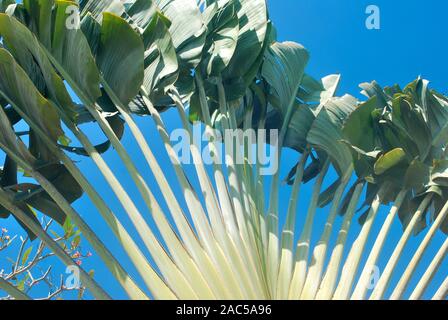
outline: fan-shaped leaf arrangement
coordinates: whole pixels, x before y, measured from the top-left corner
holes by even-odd
[[[14,216],[33,238],[38,237],[68,266],[74,262],[41,227],[31,207],[63,224],[67,216],[78,228],[131,299],[346,299],[421,298],[447,253],[448,239],[444,242],[409,297],[404,295],[416,268],[433,237],[439,232],[448,233],[448,98],[428,88],[428,81],[419,78],[403,89],[397,86],[382,88],[375,82],[360,85],[367,98],[360,102],[350,95],[336,96],[340,75],[332,75],[316,80],[305,72],[309,54],[303,46],[290,42],[278,42],[264,0],[197,1],[193,0],[80,1],[26,0],[21,3],[1,0],[0,29],[1,42],[0,55],[0,147],[6,155],[0,178],[0,218]],[[220,144],[219,137],[225,130],[279,130],[278,141],[266,136],[255,141],[258,146],[279,144],[279,166],[286,148],[295,150],[298,159],[287,178],[289,186],[281,186],[279,169],[268,180],[262,173],[262,162],[252,163],[240,153],[253,147],[236,135],[237,153],[226,148],[225,164],[206,164],[198,147],[193,141],[187,145],[194,161],[195,176],[185,169],[172,144],[160,112],[174,107],[187,133],[193,133],[193,122],[200,121],[209,138],[208,147],[216,155]],[[144,283],[136,283],[95,232],[95,226],[89,226],[72,205],[85,192],[97,210],[106,222],[142,278]],[[73,160],[73,154],[89,157],[112,190],[135,228],[132,232],[122,225],[115,212]],[[136,115],[147,115],[144,121],[154,122],[159,132],[150,139],[161,139],[173,165],[176,179],[170,181],[135,120]],[[399,218],[404,230],[372,292],[368,286],[372,270],[379,260],[393,222]],[[147,208],[143,211],[137,207],[135,196],[126,190],[103,155],[112,145],[136,186]],[[149,185],[137,168],[130,152],[121,142],[125,127],[130,131],[157,183]],[[421,232],[425,234],[407,267],[388,295],[395,269],[411,237]],[[95,298],[108,299],[110,295],[81,268],[82,281]],[[83,123],[90,123],[101,130],[108,139],[95,146],[91,135],[82,128]],[[301,187],[310,180],[313,184],[313,192],[307,207],[298,202]],[[287,188],[292,190],[286,212],[280,212],[279,193]],[[362,226],[352,241],[346,236],[356,222],[359,207],[364,212],[358,219]],[[329,206],[326,225],[315,223],[318,208]],[[446,279],[433,298],[445,299],[448,288]],[[368,240],[375,222],[382,224],[371,247]],[[18,182],[19,169],[36,182],[32,184]],[[30,128],[24,135],[17,132],[14,125],[22,121]],[[24,297],[2,280],[0,286],[18,298]],[[324,179],[335,176],[334,182],[324,190]],[[379,215],[381,206],[390,210],[386,216]],[[311,234],[318,234],[320,240],[314,245]],[[164,198],[154,195],[157,187]],[[304,223],[300,229],[296,226],[299,219]],[[148,224],[149,214],[155,225]],[[72,143],[66,136],[76,137]]]

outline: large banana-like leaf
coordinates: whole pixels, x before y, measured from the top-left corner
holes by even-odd
[[[330,75],[323,77],[319,82],[308,75],[306,73],[303,77],[299,91],[297,96],[299,100],[308,103],[317,103],[322,104],[335,95],[340,81],[340,75],[336,74]]]
[[[309,54],[304,47],[296,43],[290,42],[279,43],[275,43],[267,50],[263,64],[262,75],[267,82],[272,87],[273,93],[279,101],[279,106],[285,115],[285,121],[289,121],[286,117],[292,104],[296,97],[309,58]]]
[[[160,105],[159,100],[165,96],[165,92],[168,87],[176,82],[178,78],[178,62],[175,49],[169,30],[170,21],[163,15],[159,12],[155,12],[151,17],[151,21],[147,26],[143,33],[143,38],[145,49],[145,63],[144,80],[143,84],[145,88],[149,93],[155,105]]]
[[[45,132],[55,141],[63,134],[56,109],[52,103],[43,97],[33,84],[26,74],[14,60],[10,53],[0,48],[0,70],[3,75],[0,81],[0,93],[12,104],[33,119],[40,129]],[[40,172],[55,184],[68,201],[73,202],[79,198],[82,193],[80,187],[64,169],[65,168],[56,163],[45,163],[39,153],[34,159],[29,151],[24,148],[24,144],[17,141],[17,137],[14,135],[7,118],[2,116],[3,126],[2,144],[8,147],[29,163],[41,166]],[[65,217],[60,209],[51,199],[46,192],[42,192],[28,184],[26,190],[22,190],[27,196],[17,200],[30,205],[53,218],[62,225],[65,221]],[[32,151],[32,144],[29,149]]]
[[[216,2],[209,6],[204,13],[204,19],[207,26],[207,35],[206,44],[204,50],[204,56],[202,60],[202,72],[208,76],[219,76],[224,69],[228,66],[234,54],[237,45],[239,30],[239,21],[237,16],[235,13],[237,9],[236,1],[230,1],[224,4]]]
[[[316,117],[319,113],[323,105],[331,98],[335,95],[340,79],[340,75],[330,75],[325,77],[318,81],[305,74],[302,80],[297,97],[298,99],[295,103],[292,116],[286,132],[284,146],[289,147],[301,152],[306,148],[307,143],[307,135]],[[282,121],[286,118],[285,110],[278,107],[271,107],[268,113],[266,126],[270,129],[281,129]],[[278,100],[270,101],[278,104]]]
[[[70,97],[60,76],[56,73],[47,56],[47,51],[51,52],[51,57],[63,66],[83,97],[91,102],[96,101],[102,94],[100,90],[100,73],[90,49],[87,41],[79,27],[67,28],[66,24],[69,6],[76,6],[75,2],[61,1],[56,1],[53,10],[51,46],[44,49],[41,39],[36,39],[30,31],[13,18],[4,17],[5,40],[11,39],[11,43],[15,46],[24,46],[28,48],[32,57],[21,55],[20,51],[12,51],[23,65],[37,60],[39,69],[44,76],[47,88],[53,92],[52,96],[58,105],[71,120],[80,124],[87,121],[78,116],[83,110],[76,109]],[[120,139],[123,133],[123,123],[115,117],[106,119]],[[85,155],[84,148],[61,146],[69,151]],[[96,147],[97,151],[104,152],[108,150],[111,142],[107,141]],[[137,89],[134,88],[130,99],[134,96]],[[109,101],[106,95],[103,99],[110,105]],[[89,121],[95,121],[90,116]],[[100,101],[100,106],[105,105]],[[106,111],[114,111],[106,108]]]
[[[133,23],[143,30],[145,30],[147,26],[151,23],[151,21],[156,13],[157,7],[152,0],[149,1],[145,0],[136,0],[126,11],[127,15],[131,18]]]
[[[101,29],[101,40],[96,61],[104,79],[120,100],[126,106],[137,95],[143,82],[144,74],[144,48],[142,39],[130,26],[124,19],[109,13],[104,13]]]
[[[100,22],[103,17],[103,13],[106,12],[113,13],[120,16],[125,12],[125,8],[123,2],[119,0],[80,0],[79,3],[81,11],[81,19],[88,15],[92,16]]]
[[[0,32],[4,40],[6,46],[21,66],[27,73],[41,92],[49,91],[53,99],[72,117],[74,117],[74,113],[72,101],[61,78],[52,67],[49,59],[47,58],[44,50],[35,36],[26,27],[13,17],[4,14],[0,14]],[[22,49],[27,47],[27,51]]]
[[[34,119],[45,132],[56,141],[63,135],[57,111],[53,105],[48,100],[44,98],[31,81],[14,60],[10,53],[4,49],[0,49],[1,64],[0,65],[2,76],[0,80],[0,94],[11,103],[15,104],[25,113]],[[7,135],[5,135],[5,138],[11,139]],[[9,146],[12,142],[11,140],[8,144]]]
[[[342,127],[347,117],[356,107],[357,100],[348,94],[340,98],[334,98],[325,103],[316,118],[307,136],[307,141],[312,145],[318,149],[324,150],[331,158],[336,166],[340,175],[344,174],[352,164],[352,160],[349,148],[345,146],[341,140],[343,140]]]
[[[359,299],[367,297],[366,280],[380,255],[395,217],[401,218],[404,230],[370,298],[383,298],[398,262],[411,236],[431,225],[390,297],[401,298],[428,245],[439,229],[448,232],[447,98],[428,89],[428,82],[419,78],[402,90],[397,86],[382,89],[376,82],[361,85],[369,100],[360,103],[351,96],[334,97],[339,81],[338,74],[316,80],[304,73],[309,53],[301,46],[292,42],[277,43],[263,0],[237,0],[207,1],[200,7],[195,0],[80,1],[82,22],[79,27],[65,28],[69,9],[76,2],[29,0],[19,4],[1,1],[0,32],[3,40],[0,51],[0,105],[1,147],[8,155],[0,175],[1,195],[0,218],[21,210],[19,222],[29,228],[32,213],[30,205],[61,222],[67,215],[73,218],[130,298],[146,298],[143,292],[70,205],[85,190],[125,249],[151,293],[157,298],[248,299],[290,298],[295,299]],[[292,187],[285,224],[281,226],[278,198],[281,183],[275,175],[268,212],[265,201],[265,187],[259,164],[236,164],[237,155],[227,154],[226,170],[215,164],[211,177],[196,145],[189,143],[200,188],[196,189],[169,140],[169,133],[158,111],[175,104],[185,130],[193,132],[184,110],[190,105],[190,116],[205,122],[208,132],[211,125],[223,129],[281,129],[283,145],[299,152],[299,162],[288,178]],[[108,205],[108,199],[101,198],[75,163],[62,150],[89,156],[116,195],[153,259],[150,263]],[[178,194],[130,113],[150,114],[146,121],[154,120],[181,187]],[[105,151],[112,144],[137,187],[156,224],[149,224],[100,152]],[[155,179],[167,206],[162,206],[136,167],[129,152],[120,142],[124,127],[126,121]],[[410,297],[420,298],[446,254],[446,243],[440,249]],[[95,120],[110,140],[95,148],[86,134],[76,125]],[[301,185],[311,180],[314,184],[303,228],[296,231],[296,220],[301,218],[304,207],[297,207]],[[74,148],[55,144],[62,134],[60,116],[83,146]],[[30,126],[30,145],[26,146],[15,133],[12,125],[21,119]],[[348,235],[359,205],[368,209],[358,219],[362,225],[353,242]],[[26,168],[40,184],[22,184],[17,180],[18,164]],[[317,207],[331,206],[325,226],[314,224]],[[331,162],[339,175],[330,186],[323,190]],[[371,249],[367,240],[379,218],[382,225]],[[65,84],[70,85],[83,104],[75,106]],[[54,157],[50,163],[35,155],[46,151]],[[382,205],[392,203],[385,219],[379,213]],[[340,229],[335,231],[339,212],[344,214]],[[3,193],[14,196],[15,206],[6,201]],[[315,246],[311,239],[320,231],[320,240]],[[270,142],[260,138],[255,141],[260,147]],[[366,186],[366,197],[361,205],[358,201]],[[443,283],[436,296],[440,298],[446,290]],[[337,235],[335,246],[329,240]],[[358,268],[365,266],[358,278]],[[299,242],[294,236],[299,231]]]
[[[238,9],[237,14],[239,21],[239,29],[237,47],[227,70],[224,75],[229,79],[241,77],[245,77],[256,62],[259,55],[262,51],[268,28],[267,6],[265,0],[241,0],[236,3]]]
[[[95,101],[101,94],[99,90],[99,73],[88,44],[82,32],[79,28],[66,28],[67,12],[67,7],[75,5],[73,2],[61,1],[56,1],[55,16],[53,27],[52,42],[51,49],[47,47],[50,51],[52,55],[70,74],[80,88],[87,96],[91,101]]]
[[[438,102],[434,94],[425,89],[427,82],[418,79],[402,90],[398,87],[382,89],[376,82],[361,85],[365,92],[371,98],[366,102],[360,105],[349,117],[344,126],[344,135],[351,145],[355,168],[359,177],[367,177],[369,182],[377,186],[389,184],[390,188],[389,196],[382,201],[389,202],[394,198],[403,187],[411,190],[398,214],[405,227],[412,219],[413,213],[424,199],[426,194],[434,194],[433,200],[438,203],[439,209],[445,200],[443,180],[434,179],[440,172],[437,166],[444,159],[443,151],[446,145],[446,140],[441,140],[435,144],[431,144],[443,131],[441,122],[447,110]],[[418,233],[427,226],[423,216],[414,232]],[[436,119],[435,114],[440,115]]]
[[[206,29],[196,0],[155,0],[158,7],[171,22],[169,29],[170,34],[181,64],[185,65],[189,68],[193,68],[199,64],[205,42]]]

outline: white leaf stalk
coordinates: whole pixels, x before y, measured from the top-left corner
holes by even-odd
[[[409,299],[412,300],[416,300],[420,299],[425,292],[429,285],[431,281],[437,272],[443,261],[448,253],[448,237],[444,242],[441,247],[438,251],[430,264],[424,274],[421,278],[411,295]]]
[[[52,151],[55,156],[59,158],[78,183],[87,194],[125,250],[148,288],[153,292],[156,298],[165,299],[175,299],[174,295],[155,271],[132,238],[115,215],[107,205],[104,200],[93,187],[75,164],[63,151],[59,149],[42,129],[30,118],[24,113],[10,100],[10,103],[18,113],[39,136],[45,142],[47,147]],[[89,148],[90,152],[90,157],[95,158],[100,157],[95,149]]]
[[[104,85],[120,113],[124,118],[144,155],[151,170],[156,178],[168,206],[177,226],[182,239],[189,253],[185,249],[167,220],[156,200],[146,183],[141,177],[135,175],[138,171],[124,148],[119,141],[117,137],[112,137],[112,143],[121,156],[124,163],[127,164],[128,170],[133,175],[140,192],[151,211],[166,243],[174,260],[191,284],[196,282],[196,286],[202,290],[201,298],[209,299],[217,296],[210,291],[209,286],[203,278],[202,273],[204,272],[211,274],[216,278],[216,274],[211,271],[202,269],[201,273],[200,267],[205,267],[209,264],[205,257],[198,241],[167,180],[163,174],[162,170],[140,130],[129,113],[104,82]],[[215,293],[220,292],[219,286],[213,285]],[[188,254],[192,256],[195,261],[192,261]],[[111,136],[113,132],[110,128],[109,132]]]
[[[313,229],[313,225],[316,212],[324,178],[329,168],[330,162],[328,158],[323,165],[313,187],[313,193],[308,208],[305,223],[296,247],[296,252],[293,275],[290,286],[289,295],[289,299],[295,300],[299,299],[305,283],[308,266],[308,259],[310,247],[311,235]]]
[[[432,298],[432,300],[445,300],[448,296],[448,275]]]
[[[368,285],[371,275],[373,268],[376,264],[378,258],[385,243],[386,239],[391,227],[394,220],[406,196],[407,192],[406,190],[402,190],[398,195],[389,213],[386,218],[373,246],[357,284],[351,299],[358,300],[365,299],[368,289]]]
[[[406,245],[410,238],[417,223],[428,206],[432,198],[432,194],[428,194],[424,199],[412,217],[399,241],[396,246],[389,260],[384,269],[382,274],[369,299],[374,300],[378,300],[382,299],[384,294],[388,287],[393,273]]]
[[[344,251],[349,230],[353,220],[357,205],[363,189],[363,183],[358,183],[355,188],[349,204],[342,224],[338,236],[337,240],[329,261],[319,289],[316,295],[316,300],[327,300],[332,298],[336,287],[337,277],[338,277]]]
[[[150,102],[148,96],[143,90],[143,97],[156,124],[160,135],[164,143],[167,152],[172,162],[179,182],[184,192],[184,197],[195,227],[198,233],[200,243],[206,252],[198,251],[193,251],[193,255],[201,255],[196,259],[201,259],[204,265],[200,262],[198,263],[199,267],[204,267],[206,276],[213,280],[212,284],[216,284],[223,297],[231,298],[232,294],[225,283],[232,283],[235,288],[238,288],[237,282],[224,255],[215,238],[208,222],[208,218],[196,193],[193,189],[181,166],[181,164],[170,142],[168,133],[160,115]],[[237,289],[233,294],[241,294]]]
[[[436,232],[440,227],[443,222],[448,215],[448,200],[445,205],[438,214],[437,217],[422,241],[419,246],[417,250],[403,274],[399,281],[390,298],[390,299],[394,300],[401,299],[402,296],[408,285],[410,280],[423,256],[423,255],[430,243]]]
[[[373,200],[371,208],[358,236],[351,248],[342,270],[342,274],[337,288],[332,299],[341,300],[348,299],[360,262],[365,246],[373,224],[379,210],[381,202],[382,187]]]
[[[307,150],[301,155],[299,163],[297,166],[289,202],[286,220],[282,233],[282,247],[277,286],[277,299],[285,299],[288,297],[292,274],[294,250],[294,242],[295,228],[297,213],[297,206],[306,162],[308,158],[309,151]]]
[[[147,299],[146,295],[139,287],[105,246],[95,233],[60,193],[44,176],[37,171],[29,164],[7,147],[0,143],[0,148],[4,150],[12,159],[35,179],[54,201],[79,229],[91,244],[93,248],[103,260],[109,269],[125,290],[129,296],[135,299]]]
[[[145,221],[129,195],[124,189],[100,155],[95,153],[95,149],[86,136],[77,128],[67,121],[66,117],[62,114],[62,118],[65,119],[66,125],[70,128],[89,154],[94,155],[93,159],[97,166],[103,174],[117,196],[147,248],[155,260],[168,284],[180,299],[194,299],[198,298],[197,293],[192,289],[191,284],[180,269],[181,266],[177,265],[167,253]],[[187,257],[182,252],[184,249],[170,228],[162,211],[155,198],[145,186],[144,182],[115,134],[103,115],[97,109],[96,105],[89,100],[77,84],[57,61],[49,54],[48,56],[58,70],[72,87],[74,91],[98,123],[103,131],[116,149],[119,155],[144,198],[145,202],[149,207],[150,211],[157,220],[158,227],[163,227],[161,231],[164,238],[171,247],[171,253],[175,245],[181,250],[175,252],[183,257],[185,263]],[[177,256],[178,260],[183,258]],[[207,287],[202,288],[207,291]]]
[[[224,251],[229,257],[230,262],[237,278],[241,288],[246,296],[252,299],[263,293],[262,292],[260,281],[253,280],[256,275],[247,268],[251,265],[250,259],[250,255],[245,254],[246,247],[240,243],[235,243],[229,234],[225,230],[225,224],[219,203],[212,184],[208,175],[198,148],[193,141],[190,144],[190,148],[201,186],[204,195],[210,194],[210,196],[205,198],[206,206],[209,213],[211,223],[214,228],[215,235],[220,243]],[[192,138],[193,137],[192,130],[185,112],[184,106],[176,92],[173,97],[184,127]],[[227,185],[225,183],[220,186],[217,182],[218,193],[227,192]],[[255,268],[251,268],[250,270],[255,270]]]
[[[343,194],[353,172],[353,168],[350,166],[343,177],[340,185],[337,189],[335,193],[329,215],[322,234],[321,238],[314,248],[314,251],[312,257],[312,261],[307,274],[305,283],[301,297],[303,299],[314,299],[315,296],[319,288],[321,278],[327,251],[328,245],[335,221],[341,200],[342,200]]]
[[[250,218],[249,209],[249,201],[247,197],[248,187],[249,183],[246,178],[240,164],[237,163],[236,159],[241,153],[241,147],[243,144],[237,132],[236,139],[236,145],[224,138],[225,146],[227,171],[229,177],[228,182],[233,203],[234,213],[238,223],[237,228],[241,231],[235,241],[237,245],[245,250],[246,263],[255,271],[254,276],[256,276],[255,281],[261,283],[261,273],[257,263],[260,257],[257,253],[253,235],[251,227],[251,225],[247,226],[247,222]],[[226,94],[221,79],[218,79],[218,92],[220,109],[224,130],[231,130],[236,133],[237,127],[234,111],[227,105]],[[231,143],[234,148],[233,153],[227,145],[227,143]],[[257,290],[261,291],[265,289],[258,286]],[[244,160],[246,155],[242,155]]]

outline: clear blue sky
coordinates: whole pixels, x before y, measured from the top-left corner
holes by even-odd
[[[394,1],[378,0],[367,1],[359,0],[288,0],[269,1],[270,17],[277,29],[279,41],[289,40],[299,42],[311,52],[311,59],[307,72],[316,77],[320,77],[333,73],[342,73],[342,79],[339,94],[348,93],[359,96],[358,83],[376,79],[381,85],[399,84],[404,85],[413,80],[419,75],[432,81],[432,87],[446,94],[448,67],[446,56],[448,45],[446,41],[447,27],[448,2],[439,0],[411,1],[398,0]],[[75,204],[78,210],[139,282],[140,279],[121,249],[89,201],[84,197]],[[82,170],[88,175],[115,210],[126,226],[132,227],[120,206],[100,175],[96,171],[90,160],[80,157]],[[170,181],[174,181],[174,174],[150,118],[142,118],[139,122]],[[125,298],[125,295],[98,258],[94,256],[83,264],[88,269],[95,269],[95,277],[117,298]],[[135,195],[138,205],[143,211],[144,205],[113,150],[104,155],[131,195]],[[123,141],[153,188],[157,189],[153,178],[129,134],[126,134]],[[381,30],[367,30],[365,26],[365,8],[371,4],[379,6],[381,13]],[[384,266],[401,234],[401,224],[396,222],[381,256],[379,263],[380,269]],[[420,276],[446,236],[439,233],[434,239],[415,275]],[[303,190],[299,205],[302,209],[299,214],[298,228],[302,226],[311,187],[307,185]],[[426,298],[432,296],[446,274],[448,264],[446,260],[427,292]],[[297,160],[297,155],[286,151],[282,164],[282,178]],[[164,114],[166,123],[173,129],[181,126],[175,112],[170,111]],[[289,187],[283,185],[281,195],[281,212],[285,212],[289,195]],[[407,254],[401,261],[393,279],[395,283],[412,255]],[[423,235],[419,235],[409,243],[406,252],[414,252]],[[327,208],[317,213],[316,224],[322,226],[326,219]],[[355,223],[347,241],[353,240],[360,227]],[[9,220],[7,224],[12,233],[19,229]],[[316,227],[313,237],[314,244],[320,235],[320,229]],[[382,220],[387,212],[387,208],[382,208],[378,221]],[[376,223],[372,231],[374,237],[382,224]],[[329,175],[325,182],[326,186],[333,181],[334,175]],[[63,268],[57,268],[54,273],[63,272]],[[194,176],[192,168],[186,170]],[[156,192],[156,196],[161,199],[161,195]],[[0,220],[0,226],[6,222]],[[174,191],[181,191],[176,186]]]

